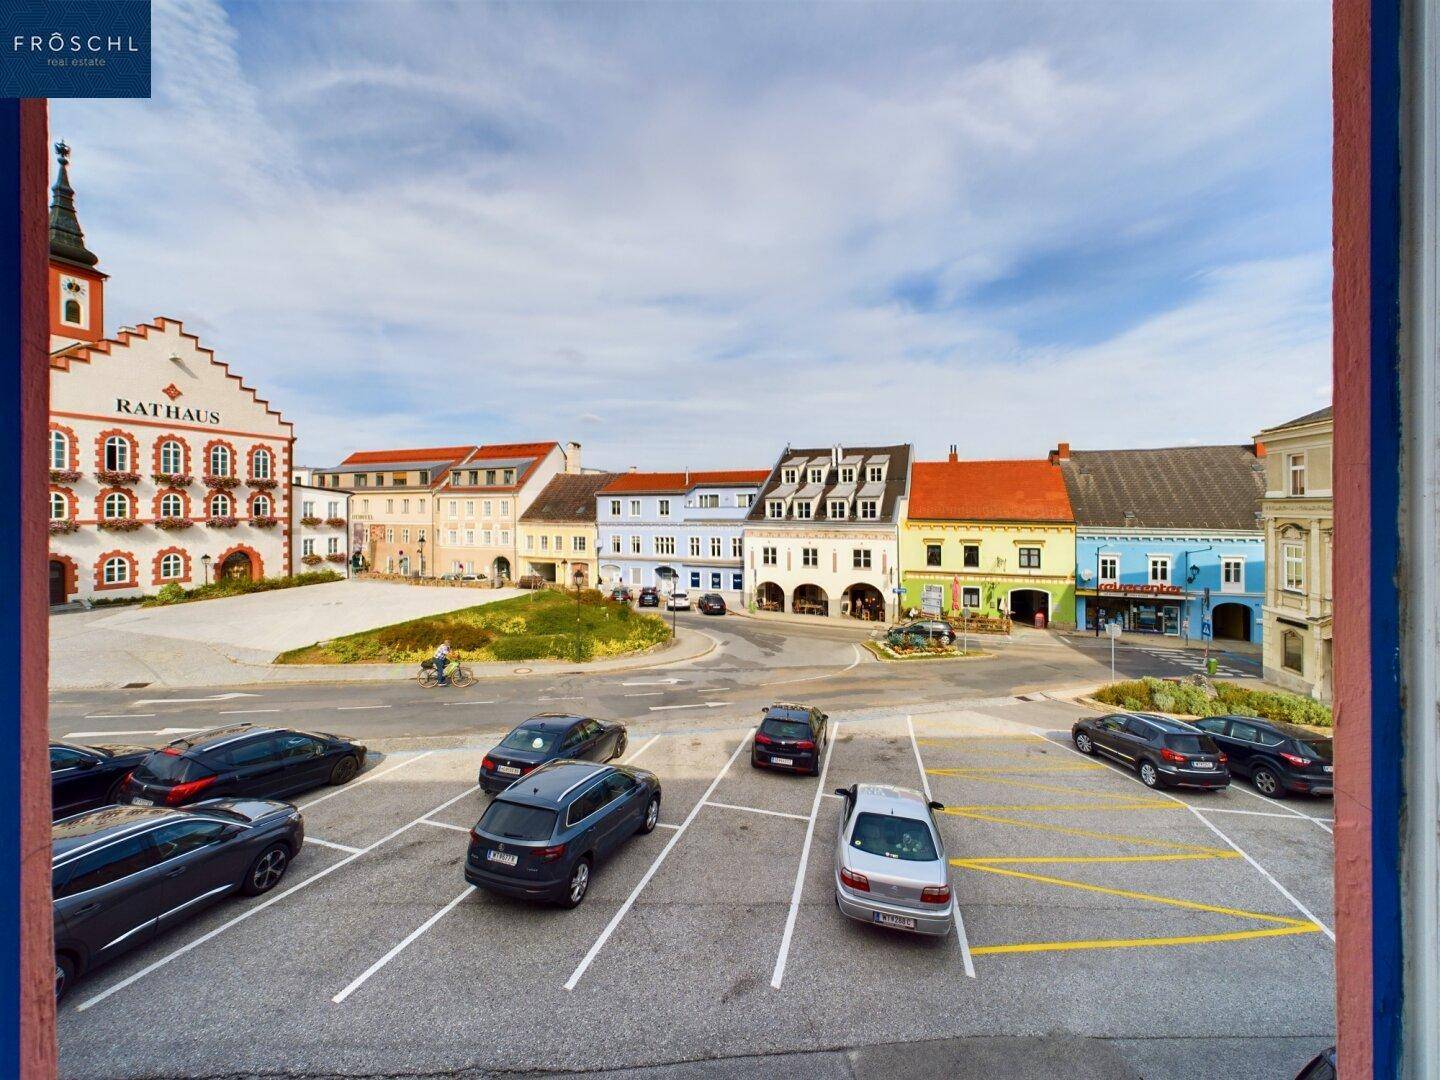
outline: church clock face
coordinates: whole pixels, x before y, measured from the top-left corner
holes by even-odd
[[[60,302],[62,323],[83,328],[88,325],[88,290],[85,282],[78,278],[62,275],[60,279]]]

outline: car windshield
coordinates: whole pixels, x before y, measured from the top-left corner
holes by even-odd
[[[776,738],[797,740],[811,738],[811,732],[808,723],[771,718],[767,718],[762,722],[760,730],[765,734]]]
[[[1328,738],[1307,738],[1299,741],[1299,745],[1302,751],[1307,751],[1309,755],[1322,761],[1329,763],[1333,761],[1333,741]]]
[[[1215,753],[1216,748],[1212,740],[1207,736],[1192,734],[1171,734],[1166,737],[1166,745],[1171,749],[1184,754]]]
[[[866,853],[902,861],[936,861],[939,857],[928,823],[922,820],[867,812],[859,814],[852,832],[851,846]]]
[[[522,727],[514,730],[500,743],[500,747],[506,749],[548,752],[554,748],[559,738],[558,732],[537,728]]]
[[[148,755],[135,771],[136,778],[142,781],[155,781],[163,783],[187,783],[212,774],[210,770],[195,760],[170,752],[161,751]]]
[[[481,831],[494,835],[523,840],[540,840],[549,839],[553,833],[557,817],[556,811],[521,804],[499,799],[491,804],[482,817],[478,826]]]

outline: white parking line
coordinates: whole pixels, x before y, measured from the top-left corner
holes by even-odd
[[[835,737],[839,732],[841,721],[836,720],[827,743],[825,758],[820,773],[811,811],[809,815],[790,905],[780,947],[772,974],[771,986],[776,989],[781,988],[798,913],[815,825],[833,751]]]
[[[747,744],[754,732],[753,728],[747,732],[697,803],[693,807],[682,823],[676,828],[672,836],[612,918],[565,984],[567,991],[573,989],[633,905],[635,901],[696,817]]]
[[[657,822],[657,827],[672,830],[678,830],[682,826],[668,823]]]
[[[352,846],[327,841],[311,835],[307,835],[304,842],[307,844],[315,844],[324,847],[345,852],[351,854],[355,854],[361,850]]]
[[[961,911],[957,890],[952,906],[957,934],[957,940],[961,949],[963,968],[967,977],[975,979],[976,974]],[[928,779],[915,734],[912,717],[907,714],[906,719],[907,729],[922,782],[922,786],[927,802],[933,799]]]
[[[1305,819],[1315,824],[1328,834],[1333,835],[1333,829],[1323,819],[1306,814],[1291,807],[1279,801],[1264,795],[1247,787],[1236,784],[1230,786],[1271,805],[1284,812],[1284,816],[1292,816]]]
[[[469,706],[495,704],[494,700],[479,700],[477,701],[451,701],[441,703],[447,706]]]
[[[360,711],[380,709],[390,709],[392,706],[388,704],[380,705],[356,706],[344,706],[336,707],[337,711]]]
[[[474,785],[412,821],[399,827],[380,839],[280,892],[270,895],[260,902],[243,910],[240,914],[144,967],[77,1006],[77,1011],[84,1011],[100,1003],[146,976],[212,939],[228,929],[246,920],[300,890],[324,878],[405,832],[431,815],[439,812],[479,790],[478,785]]]
[[[119,718],[123,719],[146,718],[154,718],[157,714],[149,714],[130,713],[126,714],[88,714],[83,719],[104,719]]]
[[[722,707],[731,704],[730,702],[716,701],[708,701],[703,703],[656,706],[649,707],[649,711],[665,711]]]
[[[476,886],[468,885],[466,889],[414,930],[363,973],[332,998],[333,1003],[341,1003],[391,960],[476,890]]]
[[[1206,814],[1228,814],[1274,818],[1285,820],[1299,820],[1306,815],[1290,814],[1265,811],[1256,811],[1226,808],[1219,808],[1204,806],[1195,808],[1198,812]],[[1320,819],[1309,819],[1317,822]]]
[[[660,734],[656,734],[622,760],[621,764],[631,764],[637,759],[662,736]]]
[[[419,823],[461,832],[468,834],[471,830],[466,827],[431,819],[432,818],[424,818]]]
[[[250,709],[246,710],[220,710],[218,715],[243,715],[273,713],[277,713],[281,711],[280,709]]]
[[[711,807],[747,812],[805,821],[812,820],[805,815],[771,810],[754,807],[710,801],[704,804]]]
[[[360,779],[354,780],[308,802],[297,804],[297,808],[303,811],[331,798],[364,785],[374,780],[404,768],[437,752],[433,750],[422,752],[416,756],[400,762],[387,769],[375,771]]]
[[[627,698],[635,698],[655,696],[662,696],[666,691],[654,691],[650,692],[634,693],[623,695]]]
[[[696,690],[695,693],[700,694],[705,694],[725,692],[729,692],[735,689],[734,687],[730,687],[721,687],[701,689]]]
[[[620,684],[624,687],[643,686],[673,685],[681,681],[677,678],[665,678],[661,679],[625,681]]]
[[[845,668],[814,676],[797,679],[776,681],[759,684],[760,687],[765,687],[803,683],[831,678],[842,675],[851,670],[862,661],[862,653],[859,644],[854,644],[855,660]]]

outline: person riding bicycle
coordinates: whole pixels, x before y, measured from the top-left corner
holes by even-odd
[[[434,667],[439,686],[447,686],[446,670],[449,663],[451,650],[449,642],[445,639],[437,648],[434,657]]]

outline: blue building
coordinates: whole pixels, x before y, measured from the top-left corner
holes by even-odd
[[[1265,583],[1265,550],[1260,514],[1265,485],[1263,456],[1253,444],[1134,450],[1072,452],[1063,444],[1051,455],[1062,467],[1076,521],[1077,627],[1093,629],[1117,619],[1126,631],[1161,634],[1196,640],[1260,642]]]
[[[635,590],[652,585],[667,594],[677,588],[694,593],[719,592],[732,607],[741,603],[743,587],[743,523],[769,470],[730,470],[693,472],[620,474],[596,493],[596,517],[600,581],[607,587],[623,584]]]

